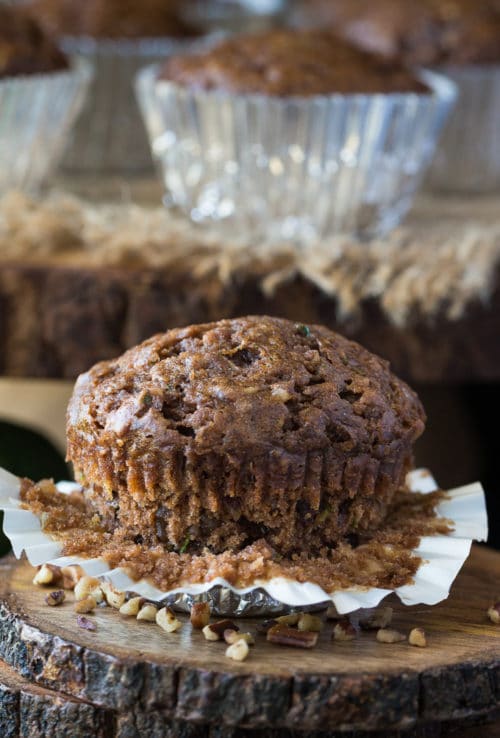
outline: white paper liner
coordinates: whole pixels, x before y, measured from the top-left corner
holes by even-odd
[[[153,65],[139,72],[136,82],[137,99],[148,131],[152,153],[164,183],[166,204],[179,210],[196,223],[210,225],[221,234],[243,233],[250,242],[256,239],[274,240],[291,239],[301,244],[344,232],[367,238],[386,233],[399,223],[406,213],[431,160],[442,128],[455,101],[456,87],[445,78],[425,71],[419,74],[432,93],[357,94],[283,98],[256,94],[228,94],[218,90],[197,90],[160,79],[158,67]]]
[[[106,562],[100,559],[86,559],[76,556],[60,557],[62,545],[43,532],[39,518],[29,511],[20,509],[20,479],[0,468],[0,509],[4,510],[4,531],[10,540],[15,556],[20,558],[24,550],[30,563],[35,566],[48,563],[60,566],[80,564],[88,575],[104,577],[120,590],[133,592],[153,601],[174,600],[177,594],[201,595],[217,588],[241,597],[258,590],[265,592],[274,600],[287,606],[302,607],[332,601],[340,614],[378,605],[381,600],[394,591],[405,605],[427,604],[432,606],[445,599],[455,578],[469,554],[472,540],[486,541],[488,533],[487,516],[484,492],[481,484],[476,483],[448,491],[448,497],[436,507],[437,516],[451,520],[454,530],[449,534],[421,538],[419,546],[413,552],[423,559],[412,583],[392,590],[376,588],[369,589],[351,588],[327,593],[319,585],[312,583],[301,583],[280,577],[265,581],[256,581],[251,587],[235,588],[222,578],[217,578],[208,583],[188,584],[169,591],[161,591],[146,581],[134,582],[123,569],[110,570]],[[438,489],[436,482],[427,470],[415,470],[408,475],[408,485],[412,492],[429,493]],[[60,482],[57,486],[61,492],[68,493],[81,487],[71,482]],[[248,615],[248,608],[240,607],[240,614],[245,610]]]

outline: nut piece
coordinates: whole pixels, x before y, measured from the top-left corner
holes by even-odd
[[[198,603],[194,603],[191,609],[190,616],[190,620],[192,627],[196,629],[201,630],[209,623],[210,617],[210,606],[208,602],[202,602]]]
[[[391,607],[387,606],[368,611],[362,614],[359,619],[359,624],[361,628],[365,630],[384,629],[391,623],[393,615],[393,610]]]
[[[299,631],[320,632],[323,627],[323,623],[320,617],[312,615],[308,613],[302,613],[299,618],[297,626]]]
[[[249,651],[249,647],[247,642],[244,639],[240,638],[238,640],[227,648],[225,653],[226,657],[236,661],[244,661],[248,657]]]
[[[239,627],[232,621],[227,618],[205,626],[202,631],[206,639],[214,641],[223,639],[226,630],[230,630],[239,631]]]
[[[89,596],[83,600],[79,600],[75,602],[74,609],[76,613],[82,613],[80,614],[92,612],[95,608],[97,604],[95,599],[93,596]]]
[[[283,624],[289,626],[296,626],[298,623],[302,613],[298,612],[297,613],[293,613],[286,615],[280,616],[275,619],[275,622]]]
[[[418,647],[423,648],[427,647],[427,641],[425,631],[421,628],[415,628],[410,631],[408,640],[410,645]]]
[[[495,624],[500,624],[500,602],[497,602],[489,608],[487,614],[491,622]]]
[[[83,615],[78,615],[77,618],[77,625],[81,628],[91,631],[95,631],[97,628],[96,624],[92,621],[87,618]]]
[[[124,603],[126,598],[125,592],[120,591],[114,588],[110,582],[105,581],[101,583],[101,588],[104,595],[106,601],[108,605],[116,609],[120,609]]]
[[[253,635],[250,633],[241,633],[235,630],[229,629],[224,632],[224,640],[230,645],[235,643],[239,640],[244,640],[249,645],[254,645],[255,641]]]
[[[78,565],[71,565],[66,567],[62,567],[61,571],[63,579],[63,585],[64,589],[70,590],[74,590],[76,585],[79,580],[83,578],[84,574],[82,567]]]
[[[349,619],[350,618],[343,618],[335,624],[332,635],[332,638],[337,641],[351,641],[355,639],[357,635],[356,629]]]
[[[33,584],[40,586],[52,584],[54,585],[62,583],[62,576],[61,569],[55,565],[47,564],[43,564],[39,569],[33,579]]]
[[[137,596],[130,599],[123,604],[119,609],[120,614],[128,617],[133,616],[137,616],[144,603],[144,598]]]
[[[376,638],[378,642],[391,644],[401,642],[406,640],[406,636],[399,632],[393,629],[379,629],[376,634]]]
[[[164,607],[157,612],[156,617],[156,622],[162,629],[168,633],[174,632],[178,630],[182,627],[182,622],[178,620],[172,610],[168,607]]]
[[[151,622],[155,622],[158,609],[154,604],[150,603],[145,603],[138,612],[137,616],[137,620]]]
[[[101,603],[104,599],[104,595],[101,586],[101,582],[96,578],[87,576],[83,576],[76,584],[74,589],[76,601],[83,600],[92,596],[96,603]]]
[[[312,648],[316,645],[318,638],[318,633],[309,631],[300,631],[281,624],[277,624],[269,629],[267,633],[267,640],[272,643],[301,648]]]
[[[65,594],[64,590],[58,590],[50,593],[46,595],[45,600],[46,604],[50,606],[59,606],[64,602],[65,598]]]

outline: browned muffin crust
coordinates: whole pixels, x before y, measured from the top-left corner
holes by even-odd
[[[34,20],[26,17],[14,7],[0,5],[0,78],[14,76],[51,72],[67,68],[68,64],[66,58],[51,39],[45,34]]]
[[[390,372],[387,363],[356,344],[320,326],[304,326],[274,318],[256,316],[172,330],[154,337],[113,361],[103,362],[78,379],[68,412],[68,457],[105,529],[121,528],[151,546],[160,545],[169,550],[236,550],[262,538],[280,554],[289,555],[306,540],[310,552],[335,545],[343,537],[377,527],[396,491],[403,486],[412,461],[412,444],[424,428],[424,412],[416,395]]]
[[[401,65],[361,51],[329,32],[313,31],[276,30],[264,33],[236,36],[223,41],[204,53],[177,56],[169,59],[160,71],[160,77],[193,89],[216,90],[241,94],[263,94],[271,96],[303,96],[358,93],[423,92],[428,89]]]
[[[53,34],[75,36],[86,35],[98,38],[121,38],[160,37],[164,36],[181,37],[195,35],[195,30],[186,24],[179,15],[180,0],[132,0],[32,0],[29,6],[29,12]]]
[[[392,58],[399,58],[412,65],[456,65],[500,63],[500,2],[496,0],[419,0],[413,3],[405,0],[311,0],[312,8],[311,16],[317,22],[324,23],[364,49],[377,52]]]
[[[83,495],[75,493],[69,496],[59,493],[51,482],[46,480],[36,484],[23,479],[21,494],[24,506],[43,519],[45,532],[63,544],[62,554],[104,559],[111,569],[123,567],[134,580],[146,579],[164,592],[187,583],[210,582],[220,576],[235,587],[253,586],[256,581],[269,580],[275,577],[284,577],[297,582],[314,582],[328,592],[357,586],[363,587],[394,588],[409,584],[422,561],[414,552],[422,536],[445,535],[451,533],[450,521],[437,517],[435,508],[447,495],[442,492],[419,494],[401,491],[395,497],[388,509],[386,518],[381,526],[355,541],[343,541],[334,548],[325,548],[313,557],[307,549],[307,541],[302,541],[299,550],[289,558],[279,556],[262,538],[237,552],[229,550],[216,554],[206,550],[200,553],[166,551],[161,545],[150,547],[139,539],[134,540],[123,530],[108,531],[102,528],[100,521]]]

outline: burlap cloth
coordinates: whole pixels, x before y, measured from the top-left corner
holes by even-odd
[[[97,199],[93,189],[94,202],[54,191],[38,202],[18,193],[9,193],[0,203],[0,261],[11,261],[68,263],[88,268],[110,265],[126,268],[146,268],[189,271],[199,281],[216,274],[223,283],[249,273],[258,276],[264,292],[271,293],[275,287],[300,273],[327,294],[336,297],[340,320],[354,315],[363,300],[375,297],[391,321],[403,326],[415,308],[431,319],[438,311],[450,320],[459,320],[471,299],[487,302],[495,285],[495,273],[500,261],[500,195],[478,198],[422,197],[404,225],[382,240],[362,244],[346,237],[338,237],[299,251],[290,244],[244,246],[236,234],[232,241],[224,241],[166,212],[147,189],[137,192],[122,187],[118,203],[95,204],[95,200],[106,201],[106,192]]]

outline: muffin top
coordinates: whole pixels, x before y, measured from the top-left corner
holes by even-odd
[[[273,96],[303,96],[358,93],[425,92],[426,88],[412,74],[399,64],[362,51],[340,39],[332,33],[319,30],[276,30],[263,33],[236,36],[223,41],[204,53],[176,56],[169,59],[160,71],[160,77],[194,89],[215,90],[244,94],[263,94]]]
[[[377,52],[392,58],[399,58],[412,65],[454,65],[495,63],[500,61],[500,0],[419,0],[413,3],[403,0],[312,0],[315,16],[364,49]]]
[[[0,5],[0,78],[6,77],[50,72],[67,68],[68,64],[64,55],[53,42],[41,29],[35,21],[26,17],[16,9],[8,6]]]
[[[340,444],[351,450],[364,449],[375,455],[384,456],[399,441],[410,445],[423,431],[424,412],[416,394],[391,372],[387,363],[359,345],[321,326],[305,326],[282,319],[260,316],[251,316],[167,331],[146,341],[115,360],[100,363],[78,380],[68,413],[68,438],[79,437],[78,452],[95,455],[100,449],[115,444],[117,438],[145,437],[150,448],[188,450],[192,454],[216,453],[246,458],[278,448],[293,454]]]
[[[105,0],[32,0],[28,10],[52,33],[59,35],[79,36],[84,35],[99,38],[129,38],[174,36],[179,37],[193,35],[194,31],[179,16],[179,0]]]

